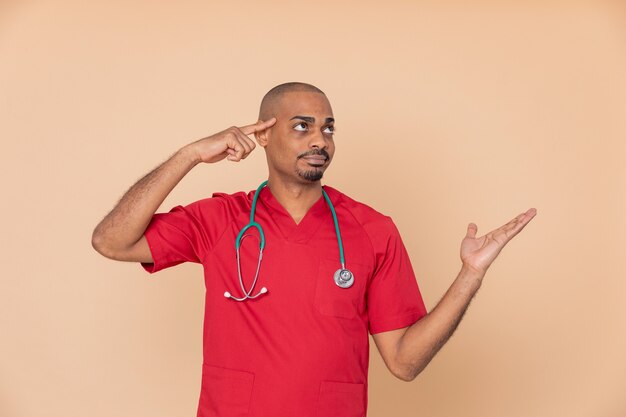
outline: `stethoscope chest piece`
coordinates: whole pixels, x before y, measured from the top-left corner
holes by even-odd
[[[339,268],[334,274],[334,280],[337,285],[342,288],[348,288],[352,286],[354,282],[354,278],[352,272],[344,268]]]

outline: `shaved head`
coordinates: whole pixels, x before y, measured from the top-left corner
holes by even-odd
[[[276,115],[276,108],[284,94],[290,92],[300,92],[302,91],[319,93],[325,96],[325,93],[321,90],[313,85],[301,82],[288,82],[276,86],[267,92],[263,98],[260,106],[259,115],[259,120],[268,120]]]
[[[308,185],[319,182],[333,157],[335,149],[334,139],[335,121],[330,103],[325,93],[313,85],[300,82],[288,82],[274,87],[266,93],[262,100],[259,112],[259,120],[267,122],[275,117],[275,122],[268,128],[254,133],[258,144],[264,148],[268,164],[270,182],[277,181],[284,183],[296,183]]]

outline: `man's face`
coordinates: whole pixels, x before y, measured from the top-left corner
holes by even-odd
[[[276,122],[270,129],[267,136],[266,152],[270,171],[284,178],[292,178],[300,182],[305,182],[309,183],[319,181],[332,160],[335,149],[333,137],[334,127],[334,120],[332,110],[329,102],[325,95],[318,92],[286,92],[276,106]]]

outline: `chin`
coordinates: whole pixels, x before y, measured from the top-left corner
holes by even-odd
[[[299,177],[310,182],[315,182],[321,180],[323,177],[324,171],[322,170],[316,169],[318,170],[297,171]]]

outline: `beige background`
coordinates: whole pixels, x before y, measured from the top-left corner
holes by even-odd
[[[176,2],[0,1],[0,111],[2,214],[0,333],[0,413],[1,417],[195,416],[200,385],[203,294],[202,268],[197,264],[185,264],[149,276],[138,264],[111,261],[94,252],[90,243],[92,230],[130,186],[183,145],[231,126],[255,122],[262,94],[275,85],[289,80],[315,83],[329,95],[337,121],[336,156],[323,181],[393,217],[404,238],[429,312],[453,281],[460,267],[459,246],[469,222],[476,222],[480,236],[532,206],[539,214],[498,256],[454,336],[413,383],[395,379],[386,369],[371,339],[369,416],[567,417],[618,417],[626,415],[626,325],[625,298],[626,200],[626,4],[620,1],[558,2],[371,2]],[[246,161],[196,166],[167,198],[159,212],[209,196],[214,191],[254,190],[267,174],[264,152],[259,147]]]

